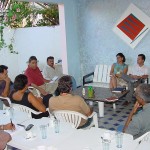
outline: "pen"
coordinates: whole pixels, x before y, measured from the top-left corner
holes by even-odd
[[[12,127],[13,126],[12,119],[10,119],[11,123]]]

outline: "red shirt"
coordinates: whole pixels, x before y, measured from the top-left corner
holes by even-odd
[[[42,74],[41,73],[41,72],[38,67],[35,69],[33,69],[28,66],[28,67],[25,72],[26,77],[27,75],[28,81],[28,85],[30,85],[32,83],[38,86],[40,86],[44,84],[44,79]]]

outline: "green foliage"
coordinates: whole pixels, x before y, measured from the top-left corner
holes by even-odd
[[[31,2],[21,2],[13,0],[9,0],[7,4],[8,7],[6,11],[6,8],[5,11],[1,17],[0,15],[0,49],[5,48],[3,47],[8,47],[11,53],[18,53],[13,50],[13,44],[14,40],[12,36],[12,38],[11,43],[8,45],[7,46],[3,38],[3,34],[4,27],[8,27],[16,29],[17,28],[27,27],[44,26],[49,26],[58,25],[59,23],[59,18],[58,5],[54,4],[41,3]],[[6,0],[1,1],[4,3],[5,1]]]

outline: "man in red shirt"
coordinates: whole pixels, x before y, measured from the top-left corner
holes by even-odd
[[[25,72],[25,74],[28,78],[28,85],[29,85],[39,90],[42,95],[47,95],[48,93],[52,93],[56,90],[57,86],[56,88],[54,87],[53,86],[54,90],[50,90],[52,89],[52,86],[49,84],[50,80],[48,80],[44,79],[42,74],[37,65],[37,58],[35,56],[31,56],[29,59],[29,63],[28,67]]]

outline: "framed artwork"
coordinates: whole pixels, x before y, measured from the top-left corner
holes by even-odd
[[[135,5],[131,4],[130,5],[123,15],[121,17],[113,29],[114,32],[124,41],[132,48],[136,48],[134,47],[139,43],[149,30],[150,26],[150,18],[145,14],[138,8]]]

